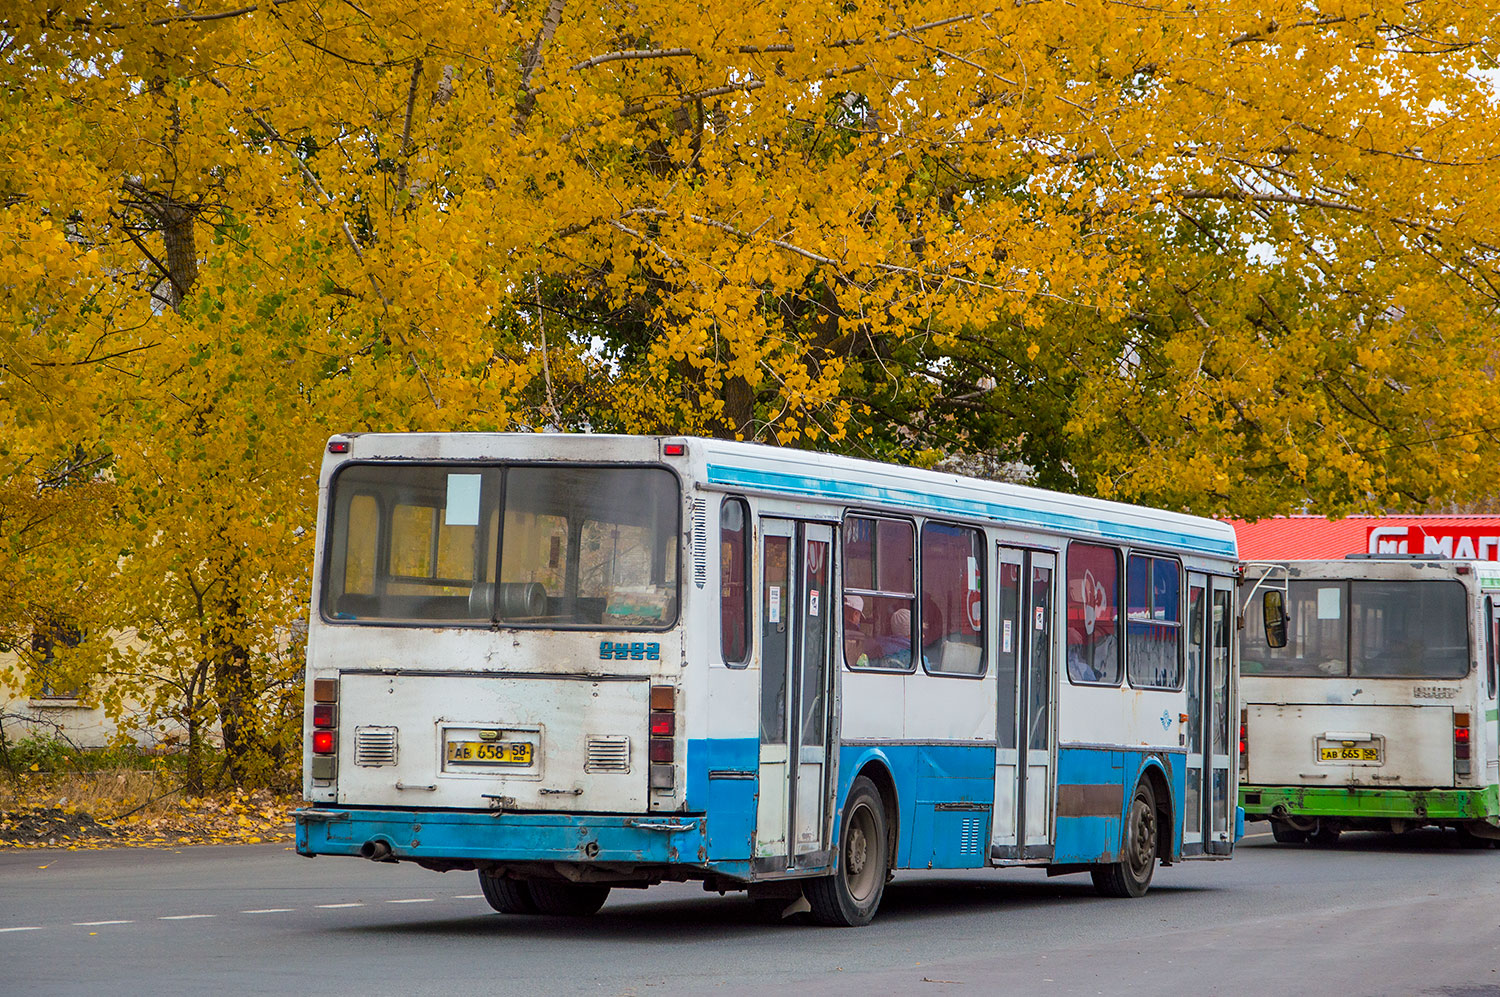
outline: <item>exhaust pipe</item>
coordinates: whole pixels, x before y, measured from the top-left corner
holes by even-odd
[[[360,856],[376,862],[393,862],[391,847],[386,841],[376,839],[372,839],[365,842],[360,849]]]

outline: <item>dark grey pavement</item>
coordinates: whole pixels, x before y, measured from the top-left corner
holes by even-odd
[[[1086,875],[1052,879],[1031,871],[902,874],[888,889],[880,916],[869,928],[841,930],[764,922],[743,897],[708,895],[694,884],[615,892],[599,915],[582,921],[491,914],[471,873],[442,874],[351,859],[303,859],[282,847],[0,852],[0,994],[354,994],[371,995],[804,993],[877,994],[1365,994],[1500,995],[1500,851],[1462,849],[1452,834],[1350,835],[1330,850],[1276,846],[1252,824],[1252,836],[1229,863],[1190,863],[1159,870],[1149,896],[1136,902],[1095,898]]]

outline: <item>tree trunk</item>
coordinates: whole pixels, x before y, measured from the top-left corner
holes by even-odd
[[[161,227],[165,249],[170,289],[170,304],[174,311],[181,311],[182,304],[197,279],[198,269],[193,222],[195,210],[162,195],[154,212]]]

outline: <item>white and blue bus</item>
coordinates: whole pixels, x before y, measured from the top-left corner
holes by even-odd
[[[297,851],[478,872],[485,898],[502,913],[589,914],[615,889],[694,879],[839,926],[869,922],[893,870],[1035,866],[1053,874],[1088,872],[1102,894],[1140,897],[1159,863],[1229,857],[1243,825],[1236,804],[1234,530],[1207,519],[898,466],[760,445],[689,438],[526,434],[365,434],[333,437],[324,458],[308,651],[304,807],[297,815]]]

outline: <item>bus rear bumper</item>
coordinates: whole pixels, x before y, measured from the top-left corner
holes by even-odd
[[[584,814],[531,814],[448,811],[372,810],[325,806],[300,809],[295,813],[296,851],[303,856],[342,855],[393,860],[441,862],[549,862],[644,865],[707,865],[704,817],[672,814],[631,816]]]
[[[1472,789],[1427,789],[1405,790],[1352,787],[1257,786],[1241,786],[1240,801],[1248,820],[1262,820],[1285,816],[1310,818],[1319,817],[1361,819],[1416,819],[1435,821],[1483,819],[1498,813],[1496,788]]]

